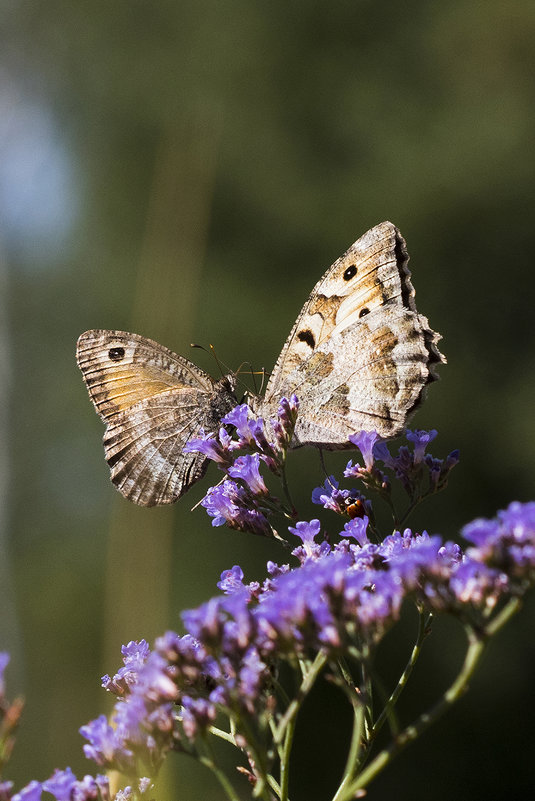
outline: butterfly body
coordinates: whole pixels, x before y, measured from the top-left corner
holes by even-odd
[[[293,446],[312,445],[328,449],[353,448],[348,436],[361,430],[375,430],[384,438],[398,435],[422,399],[426,385],[437,378],[435,367],[445,361],[436,344],[441,337],[430,328],[427,319],[416,311],[405,243],[396,226],[386,221],[367,232],[336,261],[316,285],[302,309],[272,372],[264,397],[251,396],[249,403],[254,412],[266,418],[275,416],[281,396],[298,395],[300,405]],[[103,440],[114,483],[126,497],[144,506],[176,501],[206,470],[206,459],[202,454],[181,452],[187,440],[198,436],[199,430],[217,431],[221,417],[237,403],[234,393],[235,378],[229,375],[217,382],[190,362],[148,339],[121,331],[88,331],[79,338],[77,358],[95,408],[108,426]]]

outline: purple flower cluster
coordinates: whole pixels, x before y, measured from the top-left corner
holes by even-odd
[[[279,474],[288,448],[292,440],[299,404],[297,397],[293,394],[290,399],[282,398],[277,411],[277,417],[267,423],[261,418],[255,418],[248,404],[242,404],[236,407],[221,419],[222,424],[216,437],[212,432],[205,433],[203,430],[200,437],[189,441],[184,448],[185,452],[199,451],[225,469],[233,464],[236,453],[245,449],[260,454],[263,461],[272,472]],[[231,427],[235,440],[226,427]]]
[[[124,773],[130,784],[112,795],[105,775],[76,777],[69,768],[57,771],[45,782],[33,781],[14,796],[10,782],[0,783],[0,801],[41,801],[43,791],[60,801],[138,801],[152,794],[153,781],[169,751],[180,751],[196,756],[206,754],[206,734],[218,732],[244,751],[255,782],[266,766],[258,774],[258,743],[266,743],[273,728],[284,722],[291,704],[282,701],[276,677],[281,663],[302,667],[319,656],[335,670],[341,657],[368,658],[389,628],[398,620],[404,603],[412,601],[422,611],[453,614],[475,631],[483,632],[499,602],[524,593],[535,581],[535,503],[513,503],[493,520],[477,519],[461,532],[470,545],[464,553],[456,543],[405,528],[381,539],[375,527],[371,502],[356,489],[341,489],[333,475],[312,493],[312,502],[343,516],[346,522],[336,537],[327,537],[319,520],[298,521],[287,530],[299,541],[292,551],[293,565],[268,562],[266,579],[247,583],[238,564],[222,573],[218,586],[222,594],[182,614],[185,636],[170,631],[156,640],[152,649],[144,639],[122,647],[123,663],[115,675],[102,677],[102,686],[117,699],[109,719],[104,714],[80,728],[85,756],[100,768]],[[202,433],[185,448],[205,454],[226,473],[222,482],[209,490],[202,502],[214,524],[268,536],[278,536],[269,521],[274,510],[295,518],[284,476],[286,456],[293,437],[298,409],[298,398],[282,399],[275,421],[256,419],[246,404],[237,407],[224,417],[218,435]],[[437,432],[407,431],[407,441],[394,457],[375,432],[361,432],[349,438],[362,454],[363,464],[348,462],[344,475],[379,493],[394,510],[390,495],[392,478],[399,480],[409,496],[409,511],[419,500],[443,488],[459,456],[455,451],[442,461],[425,452]],[[288,507],[271,494],[261,472],[262,466],[281,479]],[[3,674],[9,658],[0,652],[0,712],[4,718],[14,708],[5,701]],[[223,713],[231,722],[230,733],[215,728],[216,718]]]
[[[332,545],[324,538],[319,520],[300,521],[289,530],[300,542],[292,552],[298,566],[269,562],[265,581],[246,583],[239,565],[223,572],[219,586],[224,594],[182,614],[186,635],[169,632],[157,639],[152,650],[145,640],[129,643],[122,648],[123,664],[114,676],[103,676],[102,685],[117,698],[110,720],[103,715],[82,727],[85,755],[103,769],[120,771],[130,778],[130,784],[111,797],[108,781],[103,775],[76,777],[69,768],[57,771],[46,782],[32,782],[13,796],[10,783],[0,784],[0,797],[6,801],[39,801],[45,791],[59,801],[127,801],[141,799],[152,791],[152,780],[171,749],[195,754],[198,743],[222,711],[234,721],[234,742],[249,751],[251,733],[267,727],[266,722],[281,715],[272,678],[280,662],[292,663],[320,652],[333,662],[343,655],[369,653],[399,617],[403,602],[412,599],[421,608],[437,613],[449,612],[480,630],[499,601],[524,592],[535,580],[535,503],[514,503],[492,520],[475,520],[462,531],[470,545],[465,554],[454,542],[443,542],[441,537],[398,530],[379,543],[369,541],[367,516],[351,518],[345,524],[337,542]],[[7,658],[0,654],[0,687]]]
[[[209,490],[202,503],[210,516],[214,526],[226,525],[231,528],[265,536],[275,536],[268,519],[270,508],[279,504],[278,498],[271,496],[260,472],[260,465],[264,465],[274,474],[280,477],[284,469],[286,454],[293,437],[298,408],[298,399],[294,395],[289,399],[282,398],[275,419],[267,423],[261,418],[255,418],[247,403],[236,407],[221,420],[222,425],[217,434],[201,432],[199,437],[188,442],[184,448],[185,452],[200,452],[216,463],[227,474],[225,480]],[[231,435],[227,428],[233,429]]]
[[[535,579],[535,502],[526,503],[512,502],[507,509],[498,512],[497,517],[493,519],[478,518],[463,528],[462,535],[472,545],[467,550],[468,558],[485,565],[488,569],[502,572],[507,575],[510,587],[512,592],[523,592]]]
[[[378,463],[392,472],[400,482],[411,499],[421,499],[446,487],[451,469],[459,462],[459,454],[457,450],[450,453],[444,461],[426,453],[426,448],[435,438],[437,434],[436,430],[427,431],[407,429],[405,433],[407,441],[412,444],[412,451],[406,444],[400,447],[396,456],[392,456],[385,441],[380,440],[375,432],[360,432],[349,437],[350,441],[360,450],[364,461],[364,466],[350,461],[344,472],[344,477],[352,477],[361,479],[367,487],[385,493],[390,493],[390,478],[378,467]]]
[[[141,779],[133,786],[128,785],[114,794],[110,793],[109,779],[103,775],[92,776],[88,775],[79,780],[69,767],[64,770],[56,770],[51,777],[43,782],[33,780],[16,794],[6,796],[6,801],[41,801],[44,791],[58,801],[140,801],[145,798],[149,799],[153,786],[152,780],[145,778]]]
[[[271,523],[273,512],[296,518],[284,479],[284,472],[287,450],[291,445],[299,407],[296,395],[281,399],[276,418],[267,423],[261,418],[256,418],[247,403],[238,406],[224,417],[217,436],[210,432],[190,441],[185,448],[186,452],[199,451],[212,460],[226,473],[225,479],[214,487],[210,488],[201,503],[211,517],[213,526],[226,525],[233,529],[280,538]],[[377,492],[393,507],[391,499],[391,478],[385,470],[389,471],[402,485],[409,496],[409,510],[425,497],[445,488],[451,470],[458,462],[458,452],[454,451],[443,461],[426,453],[426,449],[436,436],[436,431],[406,430],[406,436],[410,447],[402,444],[396,456],[391,455],[385,442],[380,440],[376,432],[362,431],[350,436],[349,440],[361,453],[364,464],[348,462],[343,476],[361,480],[366,488]],[[312,502],[350,518],[367,517],[374,528],[374,518],[371,502],[355,488],[341,490],[335,477],[329,476],[322,487],[314,489]],[[260,472],[262,465],[283,480],[283,491],[286,496],[287,505],[271,494]]]
[[[269,564],[266,581],[246,584],[239,565],[223,572],[219,586],[225,593],[182,615],[187,634],[182,637],[170,631],[156,642],[150,653],[146,642],[130,643],[123,650],[124,667],[112,678],[105,676],[104,685],[118,696],[111,727],[103,716],[80,730],[89,741],[85,754],[102,766],[133,770],[140,762],[154,771],[169,749],[191,750],[196,737],[212,725],[219,710],[238,720],[258,720],[275,709],[271,683],[273,665],[281,660],[307,656],[321,649],[330,660],[365,645],[371,649],[400,615],[402,604],[409,599],[431,612],[450,612],[477,626],[500,599],[527,587],[535,578],[535,504],[513,504],[493,521],[474,521],[463,532],[473,545],[465,554],[458,545],[424,533],[395,532],[378,544],[367,539],[367,517],[349,520],[340,533],[341,539],[332,546],[321,535],[320,521],[300,522],[289,530],[301,541],[293,552],[299,566]]]

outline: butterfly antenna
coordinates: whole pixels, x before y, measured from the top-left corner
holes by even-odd
[[[265,367],[260,370],[254,370],[251,363],[248,361],[243,361],[240,365],[235,374],[237,378],[241,372],[250,376],[252,380],[254,388],[254,395],[260,395],[263,390],[266,373]],[[262,378],[260,388],[258,388],[256,378],[259,374]],[[245,392],[250,394],[251,390],[245,385]],[[242,369],[247,366],[246,370]]]
[[[256,375],[260,374],[262,376],[260,388],[257,392],[261,393],[263,392],[266,376],[266,371],[264,367],[261,370],[256,372]]]
[[[190,347],[202,350],[206,352],[210,352],[214,359],[220,372],[222,377],[228,374],[233,372],[228,366],[223,364],[218,357],[214,347],[211,343],[209,346],[209,349],[202,345],[195,343],[190,343]]]
[[[236,372],[237,377],[242,371],[251,376],[254,387],[254,391],[256,395],[262,390],[263,384],[263,378],[265,374],[265,370],[257,371],[253,370],[252,362],[247,361],[243,361]],[[258,375],[262,375],[262,384],[259,391],[257,386],[256,377]],[[243,371],[244,366],[247,366],[247,370]]]

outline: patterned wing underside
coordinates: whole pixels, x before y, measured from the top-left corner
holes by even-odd
[[[264,400],[253,399],[253,407],[264,416],[273,415],[280,397],[296,393],[300,401],[300,410],[295,435],[295,445],[313,444],[329,448],[352,447],[347,436],[360,430],[375,430],[383,437],[393,437],[401,432],[408,417],[421,401],[426,385],[437,377],[435,370],[437,364],[446,361],[436,346],[440,336],[430,329],[426,318],[417,313],[407,262],[409,258],[403,238],[392,223],[384,222],[369,231],[349,248],[320,279],[302,310],[279,358],[269,383]]]
[[[356,326],[343,329],[315,351],[308,360],[286,377],[279,389],[281,396],[295,392],[300,400],[300,410],[295,435],[295,445],[312,444],[328,448],[352,448],[347,436],[362,430],[375,430],[384,438],[395,436],[401,432],[408,417],[420,403],[425,385],[434,378],[429,366],[430,350],[434,345],[426,336],[427,320],[406,309],[394,306],[374,310]]]
[[[290,373],[309,358],[313,350],[345,328],[358,322],[363,309],[369,312],[388,303],[402,305],[415,312],[414,293],[407,264],[409,259],[404,240],[393,223],[385,222],[368,231],[358,240],[333,264],[316,285],[300,313],[274,368],[266,393],[266,401],[280,397],[283,377]]]
[[[142,401],[127,411],[118,413],[109,423],[104,436],[104,446],[106,458],[110,467],[112,481],[124,496],[140,505],[149,506],[175,502],[183,493],[205,473],[209,461],[200,453],[182,453],[186,442],[197,435],[201,426],[218,424],[206,414],[207,394],[190,388],[186,390],[174,389]]]
[[[216,382],[192,363],[155,342],[128,332],[96,330],[84,333],[78,341],[77,359],[96,410],[107,424],[104,440],[105,455],[110,467],[112,481],[124,496],[140,505],[149,506],[174,502],[205,473],[207,465],[206,457],[198,453],[182,453],[187,440],[197,436],[201,427],[208,431],[217,430],[221,417],[237,403],[232,393],[232,377]]]
[[[90,330],[80,336],[77,347],[77,360],[92,400],[99,415],[105,420],[115,413],[128,408],[146,398],[180,386],[196,387],[210,393],[214,383],[210,377],[192,363],[155,342],[140,336],[120,331]]]

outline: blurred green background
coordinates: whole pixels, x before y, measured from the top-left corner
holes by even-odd
[[[535,499],[534,331],[535,5],[532,1],[373,2],[246,0],[183,2],[49,0],[45,3],[5,1],[1,4],[0,81],[0,648],[12,651],[7,687],[28,700],[9,775],[18,786],[69,765],[79,774],[96,769],[83,759],[78,727],[110,707],[98,677],[119,667],[121,643],[179,627],[179,612],[212,596],[221,570],[239,562],[251,579],[263,576],[266,559],[285,559],[273,545],[226,529],[213,529],[203,510],[189,511],[209,484],[209,477],[173,508],[146,510],[129,505],[111,487],[101,445],[102,425],[92,410],[74,358],[75,339],[88,327],[132,329],[190,357],[189,342],[215,345],[219,358],[235,369],[244,359],[270,370],[308,292],[331,262],[372,225],[390,218],[407,238],[419,308],[444,338],[441,346],[449,361],[413,423],[440,430],[431,452],[440,457],[459,446],[462,459],[445,494],[417,512],[412,526],[453,538],[476,515],[492,515],[512,499]],[[533,599],[493,646],[467,697],[370,788],[369,798],[455,799],[528,797],[533,793],[535,605]],[[330,798],[344,760],[348,720],[336,693],[315,693],[301,725],[293,779],[292,800]],[[453,677],[463,646],[459,626],[443,620],[429,642],[405,708],[416,712]],[[221,800],[221,793],[204,771],[176,757],[158,798]],[[308,497],[322,478],[320,463],[303,450],[291,458],[291,480],[303,517],[318,516]],[[413,627],[412,619],[384,645],[403,663]],[[197,364],[216,375],[212,357],[195,350]],[[347,456],[329,455],[328,469],[340,473]]]

